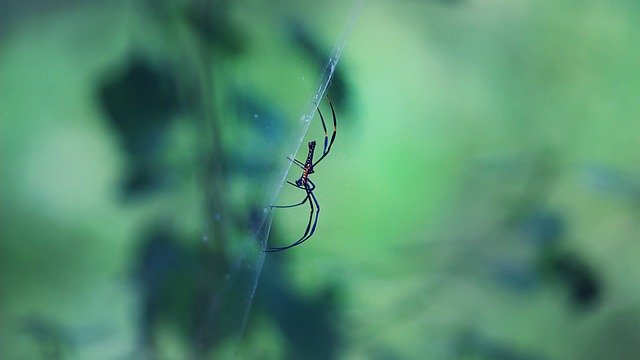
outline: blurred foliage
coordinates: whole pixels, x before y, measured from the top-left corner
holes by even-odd
[[[271,219],[265,209],[276,196],[279,204],[301,201],[298,189],[280,187],[289,152],[298,144],[299,120],[311,103],[321,72],[346,23],[352,3],[328,2],[191,0],[66,2],[9,0],[0,5],[0,353],[2,359],[246,358],[251,359],[630,359],[640,352],[640,282],[637,278],[640,243],[637,238],[640,173],[636,170],[640,105],[640,33],[637,4],[632,1],[367,1],[359,14],[328,94],[337,107],[338,131],[335,147],[313,176],[322,210],[316,234],[302,246],[266,257],[263,265],[258,243]],[[308,220],[308,209],[275,210],[269,244],[289,244],[301,235]],[[322,141],[324,134],[317,118],[312,121],[298,158],[304,157],[306,140]],[[287,179],[297,179],[299,169],[294,166]]]

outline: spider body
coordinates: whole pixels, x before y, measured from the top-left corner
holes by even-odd
[[[276,252],[288,249],[298,245],[305,241],[313,235],[315,231],[320,211],[320,205],[314,193],[315,185],[313,181],[308,177],[315,172],[315,166],[327,156],[335,139],[337,127],[336,124],[336,117],[333,105],[329,102],[332,114],[334,128],[330,141],[328,135],[325,121],[322,114],[318,108],[318,110],[324,131],[325,135],[323,152],[319,159],[314,162],[313,158],[317,141],[310,141],[308,144],[308,152],[307,157],[304,163],[295,159],[289,158],[292,162],[302,169],[302,175],[294,182],[287,181],[287,183],[297,188],[304,190],[306,194],[305,198],[301,202],[291,205],[273,205],[272,208],[290,208],[299,206],[308,202],[310,207],[309,221],[302,237],[290,245],[282,247],[270,247],[264,252]]]
[[[300,178],[295,181],[297,186],[305,186],[309,181],[308,176],[314,173],[314,169],[313,158],[316,142],[311,140],[308,144],[309,151],[307,158],[303,166],[303,172]]]

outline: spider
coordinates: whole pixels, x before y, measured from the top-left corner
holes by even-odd
[[[323,153],[314,163],[313,158],[316,145],[316,141],[312,141],[308,142],[308,154],[304,163],[296,159],[287,158],[302,169],[302,175],[295,182],[287,181],[287,183],[306,192],[306,196],[301,202],[290,205],[272,205],[271,208],[291,208],[299,206],[309,201],[310,209],[309,220],[303,235],[295,242],[287,246],[281,247],[270,247],[264,252],[277,252],[289,249],[301,244],[312,236],[315,231],[320,211],[320,206],[316,197],[313,192],[316,186],[314,182],[309,179],[309,175],[313,174],[316,165],[328,155],[335,140],[337,127],[335,109],[329,100],[333,121],[333,132],[329,141],[329,138],[325,121],[320,109],[318,110],[325,135]]]

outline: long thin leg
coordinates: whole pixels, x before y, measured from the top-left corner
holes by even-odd
[[[290,245],[283,247],[271,247],[265,250],[265,252],[277,252],[281,251],[286,250],[299,244],[301,240],[307,238],[310,230],[313,217],[314,213],[314,202],[309,200],[310,208],[310,212],[309,221],[306,228],[304,233],[300,239],[294,243]],[[312,196],[312,192],[307,189],[307,200]],[[316,220],[317,222],[317,217]]]
[[[328,135],[325,121],[321,111],[320,112],[320,108],[317,109],[317,110],[319,114],[324,132],[325,136],[324,141],[323,154],[326,152],[328,143]]]
[[[289,205],[270,205],[271,208],[289,208],[298,206],[304,204],[309,198],[308,193],[307,196],[300,202],[295,204]],[[289,181],[287,181],[288,183],[297,188],[303,189],[306,191],[307,189],[312,192],[315,188],[315,184],[309,180],[308,180],[310,184],[314,187],[311,188],[306,188],[302,186],[299,186]]]
[[[295,164],[299,166],[299,167],[304,169],[304,164],[300,161],[294,158],[292,158],[288,156],[287,155],[287,159],[288,159],[294,163]]]
[[[311,191],[309,194],[312,198],[316,208],[315,217],[313,224],[310,231],[306,236],[302,238],[291,246],[295,246],[299,245],[310,238],[315,232],[316,227],[317,225],[320,212],[320,206],[318,201],[314,194]]]
[[[309,226],[311,225],[311,220],[314,213],[313,206],[311,206],[312,212],[311,210],[309,222],[306,229],[305,233],[299,240],[292,244],[285,247],[269,248],[266,252],[272,252],[281,251],[297,246],[301,244],[310,238],[315,232],[319,216],[320,210],[320,206],[318,201],[314,194],[310,190],[307,194],[311,197],[316,208],[315,215],[315,219],[313,220],[313,224],[309,230]]]
[[[307,179],[308,183],[309,183],[313,186],[312,187],[308,187],[296,185],[296,184],[290,181],[287,181],[287,183],[297,188],[313,191],[315,189],[315,185],[311,180]]]
[[[332,134],[331,139],[327,145],[328,136],[325,123],[323,118],[321,114],[321,119],[322,123],[325,133],[325,143],[324,150],[322,155],[319,159],[314,162],[313,166],[317,165],[320,161],[324,159],[330,151],[333,144],[335,140],[337,129],[337,123],[335,111],[333,106],[331,102],[329,101],[330,106],[332,114],[333,122],[334,129]]]
[[[311,187],[308,187],[309,191],[314,191],[316,186],[314,182],[307,178],[308,183],[311,184]]]
[[[300,202],[295,204],[289,205],[271,205],[268,207],[275,208],[290,208],[302,205],[303,204],[310,198],[307,196]]]

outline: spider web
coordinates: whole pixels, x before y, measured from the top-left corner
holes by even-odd
[[[243,239],[244,245],[241,254],[235,257],[233,265],[227,276],[221,290],[212,301],[211,308],[204,318],[205,328],[209,323],[217,322],[218,332],[222,330],[235,336],[233,347],[235,352],[243,336],[266,255],[264,251],[267,248],[274,212],[268,205],[275,203],[284,185],[292,164],[290,161],[286,161],[269,186],[271,195],[265,198],[267,201],[254,222],[255,226],[251,234]],[[356,0],[346,20],[345,26],[338,39],[322,71],[317,85],[306,111],[302,115],[291,136],[292,140],[287,150],[289,157],[294,158],[300,148],[318,107],[330,84],[350,33],[362,6],[365,0]],[[201,331],[200,338],[208,336],[207,331]],[[222,315],[226,320],[220,318]]]

